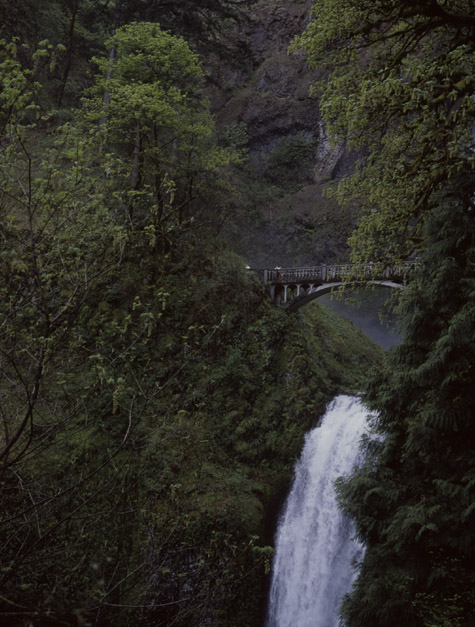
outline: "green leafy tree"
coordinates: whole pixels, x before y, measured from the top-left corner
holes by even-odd
[[[154,22],[161,25],[162,29],[175,35],[184,37],[197,51],[228,56],[228,62],[242,63],[245,52],[242,38],[229,37],[236,23],[249,21],[248,10],[255,0],[170,0],[163,1],[127,0],[44,0],[40,3],[30,0],[16,0],[12,3],[7,0],[0,0],[0,35],[8,40],[15,37],[35,49],[40,41],[47,39],[54,47],[59,43],[65,46],[65,50],[58,60],[57,66],[53,74],[43,76],[43,83],[50,87],[43,96],[48,99],[48,106],[64,107],[63,115],[67,114],[67,106],[77,106],[87,81],[86,76],[91,56],[103,53],[106,40],[114,34],[118,28],[136,20]],[[24,54],[23,61],[27,61],[28,55]],[[111,50],[112,57],[116,50]]]
[[[416,627],[472,625],[475,614],[473,552],[474,454],[473,331],[475,308],[473,275],[475,233],[474,212],[474,42],[475,16],[471,2],[427,0],[416,2],[324,0],[314,5],[314,20],[297,43],[306,49],[313,64],[324,63],[329,75],[321,85],[322,107],[329,135],[337,142],[345,141],[362,155],[355,172],[340,182],[337,194],[341,201],[358,199],[363,209],[359,225],[351,239],[353,261],[395,262],[417,250],[422,266],[401,300],[405,334],[400,346],[389,352],[384,369],[370,379],[365,400],[379,413],[373,424],[381,439],[367,441],[367,462],[351,479],[339,482],[343,508],[356,520],[358,534],[368,546],[355,587],[342,606],[345,625],[387,627],[405,624]]]
[[[24,70],[17,57],[17,43],[0,43],[2,86],[2,152],[0,156],[0,233],[2,248],[0,255],[0,424],[0,481],[2,553],[0,571],[0,618],[8,624],[57,624],[79,621],[81,615],[97,618],[107,612],[106,603],[117,602],[133,584],[138,563],[131,564],[132,521],[136,519],[136,490],[124,488],[134,483],[134,473],[130,470],[131,434],[139,419],[130,380],[135,370],[133,354],[149,342],[152,314],[136,299],[125,299],[119,313],[113,304],[126,242],[124,229],[114,221],[112,209],[104,200],[104,185],[99,185],[90,163],[88,142],[68,125],[48,136],[38,132],[47,123],[38,102],[40,88],[33,70]],[[51,46],[46,44],[33,54],[32,68],[51,58]]]
[[[49,110],[52,106],[64,107],[62,114],[67,117],[67,106],[72,104],[77,107],[86,82],[86,76],[91,56],[104,50],[104,41],[110,36],[112,20],[110,2],[100,0],[45,0],[40,3],[30,0],[17,0],[13,3],[1,0],[0,5],[0,36],[8,41],[16,37],[23,43],[18,56],[24,67],[29,67],[32,52],[36,50],[41,42],[48,41],[55,49],[60,44],[63,50],[56,56],[54,67],[41,74],[41,82],[46,87],[41,94],[43,107]]]
[[[241,325],[243,314],[265,299],[238,259],[230,275],[221,261],[211,273],[202,269],[217,246],[168,222],[168,233],[174,244],[164,253],[156,244],[159,235],[154,228],[153,193],[144,181],[137,191],[144,203],[125,221],[123,195],[125,170],[135,151],[127,152],[127,126],[119,119],[108,125],[109,118],[81,132],[68,123],[57,129],[41,106],[41,88],[36,75],[51,61],[53,46],[45,41],[25,66],[18,60],[19,44],[0,42],[1,101],[0,210],[0,328],[0,532],[3,544],[0,559],[0,622],[11,625],[80,624],[130,624],[131,618],[189,624],[191,615],[196,625],[229,612],[229,590],[235,599],[243,594],[243,579],[249,578],[249,566],[260,574],[269,556],[249,534],[257,525],[261,507],[248,480],[241,505],[241,473],[229,481],[226,504],[214,495],[214,486],[227,476],[229,465],[210,426],[220,410],[207,411],[196,381],[209,367],[203,363],[223,358],[235,329],[229,321],[223,334],[226,307],[233,309]],[[103,148],[105,130],[115,135],[107,153]],[[243,531],[241,511],[252,520]],[[165,90],[178,92],[171,78]],[[189,599],[190,567],[194,595]],[[194,500],[186,503],[190,485]],[[244,281],[242,290],[236,289],[236,280]],[[222,284],[209,281],[215,273]],[[180,482],[191,482],[183,493]],[[194,88],[189,99],[199,98]],[[239,296],[249,293],[249,303]]]
[[[352,240],[354,261],[382,261],[407,256],[421,244],[421,230],[425,217],[438,202],[438,192],[445,183],[474,168],[472,125],[475,114],[475,104],[472,96],[475,86],[473,30],[475,19],[470,3],[461,1],[448,3],[429,0],[418,2],[324,0],[315,4],[313,11],[314,18],[307,30],[296,42],[305,48],[312,64],[328,68],[329,76],[315,88],[321,92],[321,106],[328,134],[335,142],[347,142],[349,147],[365,154],[353,175],[341,181],[337,194],[339,200],[358,199],[364,212]]]
[[[121,189],[131,225],[144,224],[144,220],[159,233],[195,218],[200,208],[211,205],[209,192],[215,193],[221,187],[225,187],[219,172],[233,160],[232,152],[217,148],[214,142],[213,124],[207,103],[203,100],[200,91],[203,72],[197,57],[185,41],[161,30],[156,23],[134,23],[120,28],[107,45],[115,50],[114,56],[97,59],[100,77],[85,102],[84,123],[102,126],[102,155],[113,154],[116,159],[114,167],[123,177]],[[220,205],[216,195],[213,203]]]

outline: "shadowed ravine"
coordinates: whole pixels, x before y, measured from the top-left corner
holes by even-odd
[[[348,292],[348,296],[352,300],[340,299],[333,295],[327,294],[320,297],[318,303],[324,305],[350,321],[384,349],[397,345],[400,340],[400,335],[397,329],[397,316],[388,309],[388,290],[382,288],[368,289],[360,289],[354,293]],[[381,311],[383,315],[383,321],[380,315]]]

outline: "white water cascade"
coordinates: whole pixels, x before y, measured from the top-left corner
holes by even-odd
[[[294,481],[278,526],[276,538],[276,548],[272,568],[272,578],[266,627],[336,627],[339,623],[339,608],[343,595],[348,592],[356,575],[351,565],[353,560],[361,560],[365,549],[358,541],[353,540],[354,530],[352,523],[342,514],[337,505],[334,483],[338,477],[349,474],[359,459],[359,441],[367,426],[368,411],[356,397],[342,395],[335,398],[328,408],[319,426],[307,434],[301,458],[296,465]]]

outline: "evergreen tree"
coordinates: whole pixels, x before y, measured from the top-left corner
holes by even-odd
[[[424,228],[425,249],[421,254],[422,268],[405,293],[401,307],[405,322],[404,340],[389,352],[385,368],[372,379],[365,400],[379,413],[374,425],[385,441],[369,443],[367,464],[349,481],[340,485],[344,507],[356,520],[359,534],[368,548],[354,592],[344,605],[344,614],[348,625],[396,626],[402,623],[420,626],[460,626],[472,624],[475,614],[474,584],[475,510],[475,399],[473,366],[475,355],[473,331],[475,327],[475,223],[469,182],[463,180],[467,192],[463,200],[458,189],[433,211]]]
[[[314,20],[299,41],[314,64],[323,62],[328,68],[327,81],[319,86],[329,135],[360,151],[361,159],[354,173],[340,183],[337,194],[341,200],[358,199],[363,210],[357,230],[351,239],[353,260],[392,263],[416,251],[422,266],[401,300],[405,334],[400,346],[388,352],[385,368],[370,380],[365,397],[371,408],[379,412],[374,425],[381,439],[367,441],[367,463],[349,480],[340,482],[342,505],[356,521],[359,536],[366,542],[367,550],[354,588],[343,604],[343,618],[348,626],[394,627],[405,624],[417,627],[466,627],[475,621],[474,582],[475,443],[473,375],[475,306],[474,139],[475,14],[471,2],[426,0],[418,2],[323,0],[314,4]]]

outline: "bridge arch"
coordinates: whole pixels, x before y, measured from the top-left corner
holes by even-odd
[[[392,289],[405,289],[405,285],[388,280],[372,280],[368,281],[363,281],[337,282],[321,284],[313,287],[301,294],[283,303],[284,308],[289,312],[293,312],[309,302],[324,295],[332,292],[332,291],[341,287],[351,287],[365,285],[372,285]],[[274,299],[274,304],[280,304],[280,302],[276,303]],[[278,293],[276,295],[278,299]]]
[[[283,305],[288,311],[294,311],[308,302],[342,286],[347,287],[358,285],[376,285],[382,287],[397,289],[404,289],[406,283],[417,269],[420,263],[416,260],[401,262],[395,265],[386,266],[380,263],[372,263],[356,265],[349,264],[343,265],[326,265],[311,267],[285,268],[278,267],[265,269],[247,268],[256,274],[268,287],[272,301],[276,305]]]

